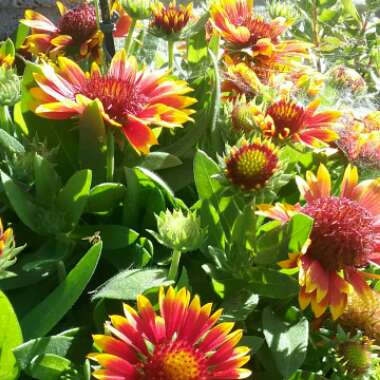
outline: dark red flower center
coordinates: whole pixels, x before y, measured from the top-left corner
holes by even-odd
[[[80,44],[84,42],[90,38],[95,34],[97,30],[96,13],[94,6],[86,3],[83,3],[74,8],[67,11],[59,20],[58,25],[61,34],[68,35],[72,37],[75,43]]]
[[[143,109],[146,104],[146,96],[140,92],[138,85],[136,83],[135,76],[131,76],[125,79],[121,79],[106,75],[105,77],[95,73],[88,80],[85,87],[81,89],[79,93],[82,94],[91,99],[99,99],[103,105],[105,111],[111,119],[121,122],[127,121],[129,114],[136,115]]]
[[[258,143],[253,143],[244,145],[239,149],[233,152],[226,160],[226,174],[232,183],[240,187],[245,190],[261,189],[272,176],[278,165],[278,157],[275,151],[270,145]]]
[[[206,365],[206,359],[205,355],[194,347],[184,342],[171,342],[169,343],[163,343],[156,346],[148,361],[141,366],[141,373],[138,379],[141,380],[210,380],[209,372]]]
[[[284,139],[302,129],[305,110],[302,106],[290,101],[289,102],[282,100],[272,104],[267,110],[267,115],[271,116],[274,122],[275,127],[274,132],[272,132],[273,137]]]
[[[301,211],[314,219],[314,223],[311,235],[311,244],[307,251],[307,255],[314,259],[319,261],[324,268],[329,271],[335,271],[343,269],[348,266],[351,267],[360,267],[365,266],[368,262],[368,258],[374,247],[374,240],[376,233],[374,226],[374,219],[370,213],[357,202],[346,198],[330,197],[325,198],[320,198],[307,203]]]

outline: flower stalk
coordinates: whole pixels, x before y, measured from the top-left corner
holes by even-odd
[[[169,39],[168,42],[168,60],[169,70],[172,71],[174,66],[174,41],[173,39]]]
[[[125,46],[124,46],[127,56],[129,55],[131,49],[133,38],[133,36],[137,21],[136,19],[132,19],[132,22],[128,32],[128,34],[125,40]]]
[[[114,144],[114,137],[112,129],[108,129],[107,134],[107,152],[106,161],[107,165],[106,170],[106,178],[107,182],[111,182],[113,181],[114,171],[114,150],[115,152]]]
[[[174,281],[175,283],[177,276],[179,267],[181,256],[181,251],[179,250],[174,250],[173,252],[171,264],[169,269],[168,278],[168,279]]]

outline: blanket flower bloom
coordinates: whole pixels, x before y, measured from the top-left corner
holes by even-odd
[[[254,15],[253,9],[247,0],[216,0],[211,6],[211,20],[215,28],[227,43],[236,48],[245,48],[252,47],[259,43],[264,39],[274,42],[278,42],[278,38],[287,28],[284,18],[278,18],[268,23],[261,17]]]
[[[299,142],[305,145],[313,147],[329,142],[334,141],[338,136],[336,132],[331,129],[336,121],[340,117],[341,113],[337,111],[330,111],[316,112],[319,105],[319,101],[315,100],[305,107],[290,100],[282,99],[271,104],[266,111],[266,116],[270,116],[271,122],[264,123],[261,128],[265,136],[281,140],[290,139],[295,142]]]
[[[261,17],[255,15],[249,0],[215,0],[211,6],[211,21],[216,32],[220,34],[225,41],[228,52],[236,56],[237,61],[250,61],[250,65],[262,81],[267,82],[269,77],[275,72],[286,72],[299,63],[300,58],[308,56],[308,50],[311,45],[305,42],[296,40],[281,40],[280,37],[286,30],[290,24],[284,18],[280,17],[272,21],[268,22]]]
[[[188,289],[183,288],[177,292],[171,287],[166,293],[161,287],[159,297],[160,315],[157,315],[148,299],[140,294],[137,299],[137,311],[128,305],[124,305],[125,317],[117,315],[111,316],[111,321],[105,326],[111,335],[97,335],[93,337],[96,346],[104,352],[89,354],[89,358],[99,363],[101,368],[92,373],[95,378],[105,380],[119,379],[132,380],[175,380],[184,379],[188,380],[241,379],[249,377],[252,372],[241,367],[249,361],[249,348],[240,346],[236,347],[242,336],[242,330],[230,331],[235,327],[233,323],[216,323],[221,315],[222,309],[211,314],[212,303],[201,306],[199,297],[195,296],[191,301]]]
[[[139,71],[134,57],[127,58],[124,50],[120,50],[113,58],[108,73],[103,75],[95,63],[90,73],[85,74],[76,63],[65,57],[58,57],[58,66],[56,70],[46,63],[42,65],[42,74],[36,73],[34,78],[39,87],[32,88],[31,92],[36,100],[37,105],[34,111],[40,116],[51,119],[68,119],[82,114],[91,100],[96,100],[106,123],[111,127],[121,128],[131,145],[139,152],[148,153],[150,146],[157,143],[157,139],[150,126],[167,127],[171,128],[180,126],[191,119],[189,115],[194,112],[186,108],[197,100],[183,95],[191,91],[184,81],[170,79],[163,71],[151,72],[144,70]]]
[[[316,317],[321,316],[329,308],[333,318],[337,319],[344,312],[349,294],[353,288],[361,297],[365,297],[369,294],[370,289],[364,278],[374,276],[359,270],[371,263],[380,265],[380,179],[368,180],[358,183],[358,172],[355,167],[347,166],[342,182],[340,194],[336,196],[331,194],[331,180],[329,171],[321,164],[316,177],[312,172],[307,172],[306,181],[297,176],[297,185],[306,202],[304,206],[296,205],[293,210],[301,212],[313,218],[314,223],[310,237],[310,241],[302,253],[289,253],[289,259],[278,263],[284,268],[299,268],[299,281],[301,288],[299,295],[300,306],[303,310],[310,304]],[[289,211],[279,205],[273,207],[266,205],[259,206],[259,214],[285,222],[289,220],[290,216]]]
[[[80,57],[85,58],[89,56],[96,58],[99,56],[99,51],[102,40],[102,34],[97,27],[95,7],[85,2],[71,9],[66,9],[64,5],[58,1],[57,4],[61,17],[57,20],[57,25],[41,14],[32,10],[26,10],[22,23],[31,28],[31,35],[26,38],[24,46],[28,52],[35,55],[48,54],[53,57],[62,53],[65,49],[70,48],[79,49],[79,53]]]
[[[168,38],[174,38],[178,36],[180,32],[184,29],[191,19],[192,15],[192,2],[185,6],[181,4],[178,8],[175,1],[171,1],[167,7],[160,2],[155,3],[152,8],[153,12],[153,18],[151,24],[152,27],[156,33],[161,36],[165,36]]]
[[[254,139],[250,142],[246,141],[239,147],[233,147],[230,153],[225,159],[225,163],[226,167],[225,172],[227,177],[235,186],[239,187],[243,190],[248,191],[257,190],[263,188],[268,181],[273,175],[278,168],[279,164],[278,151],[276,147],[269,141],[262,141],[259,139]]]

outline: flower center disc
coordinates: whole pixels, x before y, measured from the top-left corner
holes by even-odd
[[[335,271],[343,269],[347,266],[353,266],[358,267],[366,265],[368,261],[368,256],[371,252],[374,246],[375,231],[373,226],[374,222],[373,218],[367,210],[360,206],[358,202],[346,198],[328,197],[314,200],[308,203],[301,211],[314,219],[314,223],[311,235],[311,244],[307,251],[307,255],[320,262],[325,269],[331,271]]]
[[[96,12],[94,6],[85,3],[67,11],[61,18],[59,22],[59,27],[61,34],[65,34],[71,36],[76,43],[80,43],[84,42],[94,35],[97,29],[96,16]]]
[[[254,143],[243,146],[229,157],[226,161],[226,173],[229,179],[236,185],[241,187],[246,190],[250,190],[262,188],[265,184],[272,176],[278,164],[278,157],[271,147],[263,144]]]
[[[88,81],[85,88],[81,89],[81,93],[91,99],[99,99],[103,105],[105,112],[113,119],[122,123],[128,121],[128,114],[132,114],[135,115],[144,108],[146,101],[146,97],[142,94],[136,86],[134,77],[130,77],[124,80],[114,78],[110,76],[102,76],[99,74],[93,74]]]
[[[205,363],[205,359],[202,354],[192,347],[179,343],[171,343],[167,344],[163,344],[156,347],[149,362],[144,365],[143,374],[140,378],[142,380],[209,380]]]

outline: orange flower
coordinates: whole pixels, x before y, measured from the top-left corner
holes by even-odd
[[[263,134],[268,137],[276,138],[283,140],[288,138],[296,142],[300,142],[309,146],[317,146],[325,142],[329,142],[333,141],[339,136],[331,129],[335,121],[340,117],[341,113],[336,111],[315,112],[320,104],[318,100],[312,102],[306,107],[289,100],[282,99],[270,105],[266,111],[266,116],[271,117],[271,122],[267,122],[262,125]]]
[[[191,91],[184,81],[170,79],[162,71],[151,73],[145,70],[139,71],[134,57],[127,58],[124,50],[120,50],[113,58],[108,73],[103,76],[95,63],[90,73],[85,74],[76,63],[65,57],[58,57],[58,66],[56,70],[46,63],[42,65],[42,74],[35,73],[35,80],[38,86],[30,90],[37,102],[35,112],[40,116],[51,119],[68,119],[82,114],[91,100],[97,100],[103,116],[107,124],[114,127],[121,128],[127,139],[136,150],[145,153],[149,151],[150,146],[157,143],[157,139],[150,126],[169,127],[178,127],[188,121],[192,120],[189,115],[194,112],[187,108],[197,100],[183,95]]]
[[[211,20],[215,28],[227,43],[236,48],[241,48],[254,47],[264,39],[268,39],[272,42],[278,42],[278,37],[286,30],[287,26],[281,17],[270,22],[266,22],[263,18],[254,15],[253,8],[248,0],[216,0],[211,6]]]
[[[227,49],[234,55],[237,62],[244,61],[255,71],[259,78],[267,82],[272,72],[278,72],[289,71],[297,63],[301,57],[307,57],[310,44],[296,40],[280,40],[280,36],[284,33],[288,26],[284,19],[280,17],[270,22],[266,22],[263,18],[255,15],[249,0],[216,0],[211,6],[211,20],[215,29],[227,43]],[[244,52],[240,51],[241,49],[245,49]]]
[[[341,187],[340,195],[336,196],[331,193],[331,181],[330,174],[324,166],[320,165],[317,176],[310,172],[306,173],[306,181],[298,176],[297,184],[301,193],[306,201],[306,205],[294,207],[293,212],[299,211],[313,218],[314,223],[308,244],[304,248],[304,252],[289,254],[289,259],[278,263],[285,268],[299,267],[299,281],[301,288],[299,295],[300,306],[303,310],[310,304],[316,317],[320,317],[329,308],[333,318],[337,319],[343,312],[347,304],[348,295],[352,288],[362,297],[366,296],[371,291],[364,278],[374,276],[359,270],[371,263],[380,265],[380,179],[368,180],[358,183],[358,173],[355,167],[348,166],[345,172]],[[289,204],[286,211],[279,203],[275,208],[268,205],[259,206],[259,214],[284,222],[290,220]]]
[[[195,296],[192,300],[189,292],[184,288],[176,292],[172,287],[165,293],[161,287],[159,297],[160,315],[157,315],[149,300],[140,294],[137,299],[137,311],[128,305],[124,305],[124,311],[125,317],[117,315],[111,316],[111,321],[105,325],[111,335],[93,335],[94,342],[104,353],[90,353],[88,357],[100,364],[101,368],[92,373],[95,378],[105,380],[121,379],[130,380],[177,380],[181,379],[192,380],[208,380],[217,379],[222,380],[242,379],[250,376],[252,372],[241,367],[249,361],[249,348],[241,346],[236,347],[242,336],[242,330],[232,331],[234,323],[223,323],[217,324],[221,314],[221,309],[211,315],[212,303],[201,306],[199,297]]]
[[[52,57],[63,53],[63,51],[69,48],[73,48],[79,51],[79,55],[83,58],[90,56],[98,58],[101,44],[103,36],[97,27],[95,7],[87,3],[83,3],[71,9],[67,10],[62,3],[58,1],[57,4],[61,16],[58,20],[57,25],[41,14],[31,10],[25,10],[25,19],[21,20],[22,23],[31,28],[31,35],[26,38],[24,48],[30,53],[36,55],[43,55],[47,54]]]

